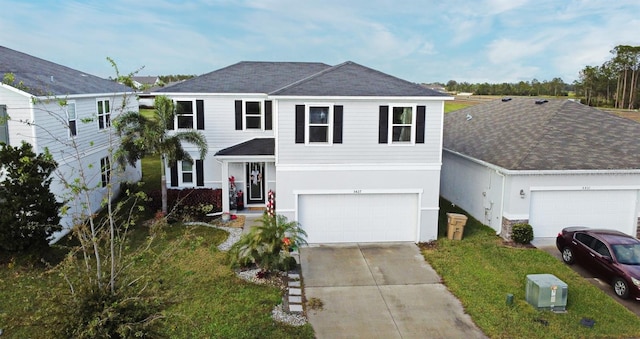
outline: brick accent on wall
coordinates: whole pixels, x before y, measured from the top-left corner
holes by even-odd
[[[502,227],[500,235],[503,239],[507,240],[511,240],[511,234],[513,225],[521,223],[529,223],[529,219],[515,220],[510,220],[503,217],[502,220]]]

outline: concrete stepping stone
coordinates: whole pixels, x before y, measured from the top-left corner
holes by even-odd
[[[302,305],[296,304],[290,304],[289,307],[289,311],[292,313],[301,313],[303,312],[303,308]]]
[[[290,295],[288,299],[290,305],[293,304],[301,304],[302,302],[302,297],[300,296],[294,296]]]
[[[289,281],[288,283],[288,287],[300,288],[301,286],[300,281]]]
[[[289,295],[301,296],[302,294],[302,290],[299,288],[290,288],[289,291]]]

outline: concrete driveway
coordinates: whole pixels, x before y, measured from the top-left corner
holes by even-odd
[[[299,249],[305,299],[317,298],[324,304],[321,310],[307,309],[307,316],[318,338],[486,338],[464,311],[459,301],[447,290],[434,270],[425,262],[416,245],[411,243],[375,244],[315,245]]]

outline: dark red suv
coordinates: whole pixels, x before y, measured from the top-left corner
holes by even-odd
[[[600,277],[607,279],[611,284],[616,295],[624,299],[632,297],[636,300],[640,300],[640,241],[631,236],[615,230],[594,229],[583,227],[569,227],[564,229],[557,235],[556,245],[562,254],[563,261],[568,264],[578,263]]]

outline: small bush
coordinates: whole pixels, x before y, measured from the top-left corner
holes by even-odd
[[[526,223],[522,223],[513,225],[511,237],[514,242],[521,244],[529,244],[533,240],[534,236],[533,229],[531,225]]]
[[[208,213],[218,212],[222,211],[222,189],[197,188],[199,189],[167,189],[167,200],[169,213],[174,213],[173,218],[177,220],[189,221],[200,220]],[[151,191],[150,198],[150,206],[152,210],[161,210],[162,206],[161,190]]]

